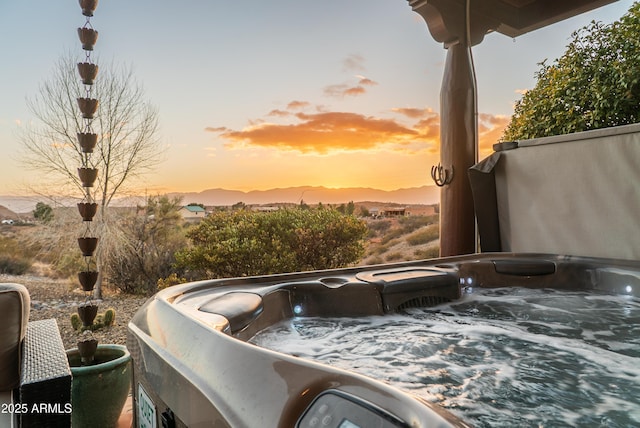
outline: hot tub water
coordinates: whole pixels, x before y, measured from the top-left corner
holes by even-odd
[[[388,382],[428,401],[437,403],[475,426],[484,427],[506,426],[598,426],[619,427],[640,426],[640,300],[636,298],[580,292],[510,288],[469,290],[461,300],[427,309],[409,309],[401,314],[363,318],[296,318],[282,322],[258,333],[250,342],[263,347],[332,365]]]

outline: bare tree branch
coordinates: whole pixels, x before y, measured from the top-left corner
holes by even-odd
[[[98,142],[93,154],[89,155],[89,163],[98,170],[98,178],[87,194],[100,205],[99,223],[102,231],[101,242],[121,242],[116,224],[110,224],[107,209],[116,197],[132,187],[135,179],[149,172],[162,161],[161,145],[158,136],[158,111],[146,101],[143,87],[135,80],[131,68],[113,64],[100,65],[98,76],[92,88],[91,97],[99,100],[99,107],[89,129],[86,128],[76,99],[88,96],[76,70],[78,61],[70,53],[58,60],[49,79],[39,86],[39,93],[27,101],[27,105],[36,118],[36,122],[25,127],[19,136],[23,150],[21,161],[28,168],[34,170],[45,188],[55,188],[61,196],[84,196],[87,189],[82,186],[77,170],[86,155],[82,150],[77,139],[77,133],[90,132],[98,134]],[[102,258],[114,250],[106,247],[101,250]],[[107,266],[104,262],[99,254],[98,265]],[[114,235],[112,240],[108,234]],[[101,294],[98,288],[96,294]]]

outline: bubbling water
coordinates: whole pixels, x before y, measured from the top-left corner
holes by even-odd
[[[580,292],[506,288],[472,291],[456,302],[427,309],[410,309],[401,314],[360,318],[296,318],[284,321],[258,333],[249,341],[259,346],[360,373],[389,383],[439,405],[477,427],[517,426],[560,427],[623,427],[640,426],[640,300],[636,298]]]

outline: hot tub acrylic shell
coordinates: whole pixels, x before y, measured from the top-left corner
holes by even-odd
[[[467,426],[464,422],[436,406],[386,384],[364,376],[258,347],[245,342],[259,331],[281,320],[301,316],[358,316],[381,315],[409,307],[422,307],[459,299],[462,287],[524,287],[589,290],[638,296],[640,292],[640,262],[552,255],[495,253],[335,270],[204,281],[175,286],[160,292],[146,303],[130,322],[127,343],[134,362],[134,395],[137,424],[143,426],[155,420],[156,426],[223,427],[283,427],[312,426],[308,421],[326,422],[328,427],[339,427],[343,420],[382,427],[426,427]],[[325,401],[336,411],[327,417]]]

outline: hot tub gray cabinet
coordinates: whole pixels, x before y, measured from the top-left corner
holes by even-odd
[[[143,306],[129,324],[128,347],[133,357],[137,426],[216,427],[300,427],[367,428],[468,426],[447,412],[375,379],[258,347],[245,342],[257,332],[279,321],[293,317],[382,315],[408,307],[423,307],[458,299],[463,287],[504,287],[508,286],[601,291],[640,296],[640,262],[555,255],[497,253],[445,258],[425,261],[336,270],[196,282],[172,287],[160,292]]]

